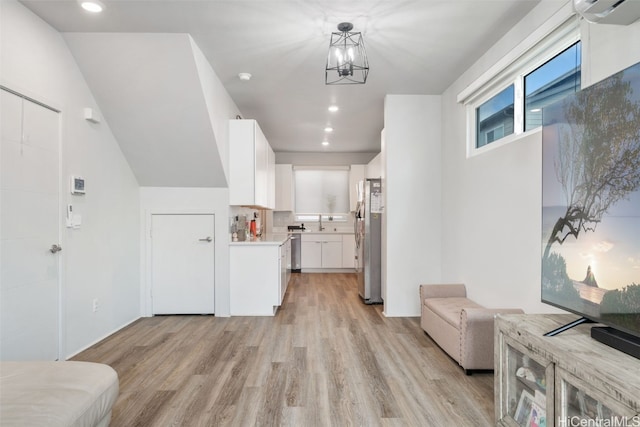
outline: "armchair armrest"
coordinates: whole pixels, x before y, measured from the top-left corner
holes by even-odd
[[[460,339],[460,364],[465,370],[480,369],[493,369],[494,339],[494,319],[496,314],[520,314],[525,313],[520,309],[500,309],[478,308],[463,308],[461,312]]]
[[[420,296],[422,301],[427,298],[435,298],[458,297],[466,297],[466,289],[464,284],[420,284]]]

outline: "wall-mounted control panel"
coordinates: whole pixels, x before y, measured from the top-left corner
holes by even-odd
[[[71,194],[78,195],[86,194],[85,193],[85,179],[79,176],[71,176],[70,179],[70,190]]]

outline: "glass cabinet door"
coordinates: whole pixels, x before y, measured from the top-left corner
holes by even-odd
[[[553,389],[554,384],[553,363],[527,355],[525,350],[517,343],[503,336],[502,350],[503,354],[502,361],[503,365],[501,382],[502,394],[501,410],[503,419],[501,421],[503,425],[518,426],[554,426],[553,405],[554,394]]]
[[[563,370],[558,369],[556,373],[557,392],[556,396],[558,420],[564,425],[609,425],[613,426],[640,425],[640,418],[631,408],[627,407],[611,397],[587,384]]]

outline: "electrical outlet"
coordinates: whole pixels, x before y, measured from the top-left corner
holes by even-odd
[[[96,298],[92,300],[92,310],[93,312],[97,312],[99,308],[99,302],[97,298]]]

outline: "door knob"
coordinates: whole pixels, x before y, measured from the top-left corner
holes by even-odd
[[[50,252],[55,254],[56,253],[62,250],[62,248],[61,246],[57,244],[53,244],[49,250],[50,250]]]
[[[201,239],[199,239],[199,241],[203,242],[207,241],[205,242],[212,242],[212,238],[208,236],[208,237]]]

